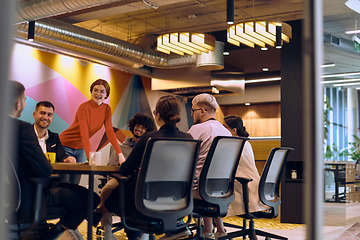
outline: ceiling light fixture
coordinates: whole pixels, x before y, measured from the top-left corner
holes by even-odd
[[[330,74],[321,76],[321,78],[325,78],[336,77],[351,76],[356,75],[360,75],[360,72],[352,72],[350,73],[333,74]]]
[[[232,26],[227,29],[227,41],[233,45],[240,46],[240,43],[253,48],[257,45],[263,48],[267,45],[274,47],[276,42],[276,47],[284,41],[288,43],[292,37],[292,29],[290,25],[285,23],[280,23],[260,21],[250,22],[240,23]],[[279,38],[277,43],[277,31]],[[276,28],[279,26],[281,28]]]
[[[281,80],[281,77],[275,77],[273,78],[257,79],[249,80],[245,80],[246,85],[248,83],[253,83],[266,82],[273,81],[277,81]]]
[[[262,52],[263,51],[267,51],[269,49],[266,47],[261,47]]]
[[[212,89],[212,93],[215,94],[219,94],[219,89],[213,86]]]
[[[335,67],[335,63],[326,63],[320,66],[320,67],[324,68],[329,67]]]
[[[251,103],[247,102],[246,101],[245,106],[250,106],[250,104]]]
[[[357,82],[353,83],[349,83],[335,84],[333,85],[334,87],[347,86],[360,85],[360,82]]]
[[[358,0],[348,0],[345,4],[347,7],[358,13],[360,13],[360,1]]]
[[[227,24],[234,24],[234,0],[227,0]]]
[[[34,41],[35,29],[35,21],[29,21],[28,26],[28,41],[32,41],[30,42]]]
[[[228,56],[230,53],[226,51],[224,52],[223,53],[224,56]]]
[[[348,79],[334,80],[326,81],[322,81],[321,84],[325,84],[340,83],[353,82],[360,81],[360,78],[355,78],[357,79]]]
[[[171,52],[181,55],[187,54],[192,55],[197,54],[201,54],[202,52],[209,53],[209,51],[214,51],[216,41],[215,37],[208,34],[198,33],[194,33],[182,32],[180,33],[171,33],[165,34],[158,36],[157,41],[157,46],[156,50],[168,54]]]
[[[355,34],[360,33],[360,29],[358,30],[353,30],[347,31],[344,33],[349,34]]]
[[[282,47],[283,42],[281,34],[282,34],[282,26],[277,25],[276,28],[276,47],[277,49],[281,49]]]
[[[269,71],[269,69],[267,68],[262,68],[262,71]]]

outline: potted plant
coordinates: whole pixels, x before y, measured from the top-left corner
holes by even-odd
[[[334,159],[337,155],[339,155],[338,151],[335,144],[334,145],[334,142],[332,146],[328,145],[327,144],[325,149],[324,156],[325,161],[330,161]]]
[[[334,160],[335,157],[339,154],[335,144],[333,142],[332,146],[330,145],[325,145],[327,140],[328,140],[328,132],[329,134],[328,126],[330,125],[329,116],[331,110],[332,112],[332,110],[329,99],[330,98],[326,97],[324,99],[324,118],[323,116],[324,122],[324,132],[323,130],[324,136],[324,157],[325,161],[329,161]]]
[[[360,162],[360,138],[355,135],[353,135],[355,141],[348,144],[351,146],[340,152],[339,156],[343,156],[347,157],[348,156],[358,165]]]

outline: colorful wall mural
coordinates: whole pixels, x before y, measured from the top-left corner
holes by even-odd
[[[121,142],[128,136],[132,135],[128,130],[127,123],[132,116],[138,112],[142,112],[151,116],[157,100],[166,93],[151,90],[151,79],[134,75],[116,70],[97,64],[87,62],[69,57],[41,51],[23,45],[15,44],[11,60],[10,79],[19,81],[26,87],[26,106],[20,119],[34,124],[32,114],[35,109],[37,102],[45,100],[52,102],[55,107],[55,112],[53,121],[49,129],[52,131],[59,133],[68,128],[73,121],[79,105],[91,98],[90,90],[90,86],[96,79],[101,78],[109,82],[111,89],[109,98],[104,101],[111,106],[113,117],[113,125],[119,142]],[[92,151],[103,151],[102,157],[106,162],[106,157],[109,156],[110,147],[108,143],[104,128],[103,128],[90,139]],[[181,98],[183,107],[182,116],[183,121],[180,122],[179,127],[182,131],[187,131],[192,122],[192,118],[188,113],[191,106],[187,101]]]

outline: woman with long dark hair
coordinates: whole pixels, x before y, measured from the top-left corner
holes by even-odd
[[[245,178],[252,179],[252,181],[248,183],[249,191],[249,208],[250,212],[260,211],[266,209],[259,199],[258,192],[258,187],[260,179],[260,176],[256,167],[255,162],[253,150],[250,143],[246,140],[237,170],[236,177],[241,177]],[[247,132],[242,120],[239,116],[235,115],[229,115],[224,118],[224,126],[230,131],[233,136],[248,137],[249,133]],[[229,207],[227,216],[231,216],[244,214],[244,208],[242,192],[242,186],[239,182],[235,181],[234,187],[235,193],[235,200],[231,203]]]

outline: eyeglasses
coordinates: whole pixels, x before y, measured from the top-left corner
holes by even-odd
[[[190,113],[192,114],[196,111],[198,110],[202,110],[204,108],[200,108],[196,109],[190,109]],[[205,111],[207,110],[205,109],[204,109]]]

